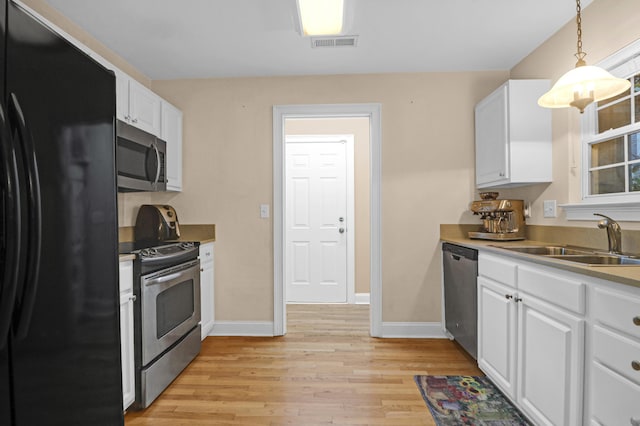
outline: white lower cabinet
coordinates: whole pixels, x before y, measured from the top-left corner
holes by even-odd
[[[589,293],[589,321],[590,319],[587,371],[587,418],[590,425],[620,426],[625,425],[640,426],[640,288],[631,287],[613,283],[601,282],[594,284]]]
[[[582,425],[582,382],[584,343],[584,320],[582,316],[584,308],[584,284],[577,280],[558,275],[534,265],[529,265],[498,256],[481,253],[479,259],[478,296],[479,366],[496,385],[537,425]]]
[[[124,411],[134,402],[135,396],[134,351],[134,332],[133,305],[135,298],[133,291],[133,262],[130,260],[120,262],[119,267],[120,299],[120,320],[121,342],[123,408]]]
[[[521,294],[520,299],[518,321],[519,326],[518,355],[518,394],[517,399],[522,409],[536,424],[547,425],[582,425],[582,384],[584,342],[584,320],[563,310],[554,307],[526,294]]]
[[[498,283],[479,275],[478,280],[478,362],[479,366],[507,396],[515,400],[516,396],[516,359],[517,305],[510,300],[516,289]]]
[[[201,244],[199,255],[200,259],[201,271],[200,277],[201,285],[201,336],[202,340],[209,335],[213,327],[215,318],[214,313],[214,243]]]

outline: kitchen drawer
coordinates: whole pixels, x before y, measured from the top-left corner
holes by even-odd
[[[213,262],[214,251],[214,247],[213,243],[208,243],[200,246],[199,252],[199,256],[201,264],[210,263],[208,262]]]
[[[633,383],[609,369],[595,362],[591,364],[592,379],[591,394],[591,407],[592,424],[596,424],[606,426],[620,426],[629,425],[634,426],[640,424],[640,386]]]
[[[607,367],[630,380],[640,387],[640,370],[635,370],[632,366],[632,362],[638,363],[636,368],[640,368],[640,342],[629,339],[598,326],[593,326],[593,354],[594,358]]]
[[[133,263],[131,260],[119,262],[119,283],[120,293],[127,293],[133,291]]]
[[[531,294],[548,302],[580,314],[584,314],[586,302],[586,285],[579,281],[527,266],[519,265],[517,271],[517,277],[518,289]]]
[[[629,294],[616,292],[603,288],[594,288],[592,295],[593,318],[598,322],[616,330],[634,337],[640,339],[640,298]]]
[[[504,284],[515,287],[516,283],[516,264],[500,257],[487,254],[480,252],[479,254],[478,269],[478,274]]]

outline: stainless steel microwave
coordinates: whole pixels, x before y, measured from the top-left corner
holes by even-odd
[[[166,142],[149,133],[132,126],[117,119],[116,127],[117,153],[116,157],[118,192],[166,191]]]

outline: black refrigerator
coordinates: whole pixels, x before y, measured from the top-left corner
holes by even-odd
[[[43,25],[10,0],[0,0],[0,58],[1,62],[0,149],[1,208],[0,251],[0,425],[14,426],[69,425],[123,425],[120,345],[117,234],[117,197],[115,163],[115,76]]]

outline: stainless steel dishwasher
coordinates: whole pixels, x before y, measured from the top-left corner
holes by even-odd
[[[477,281],[478,269],[477,264],[478,254],[476,250],[448,243],[442,243],[443,257],[445,328],[454,338],[473,358],[477,360]]]

